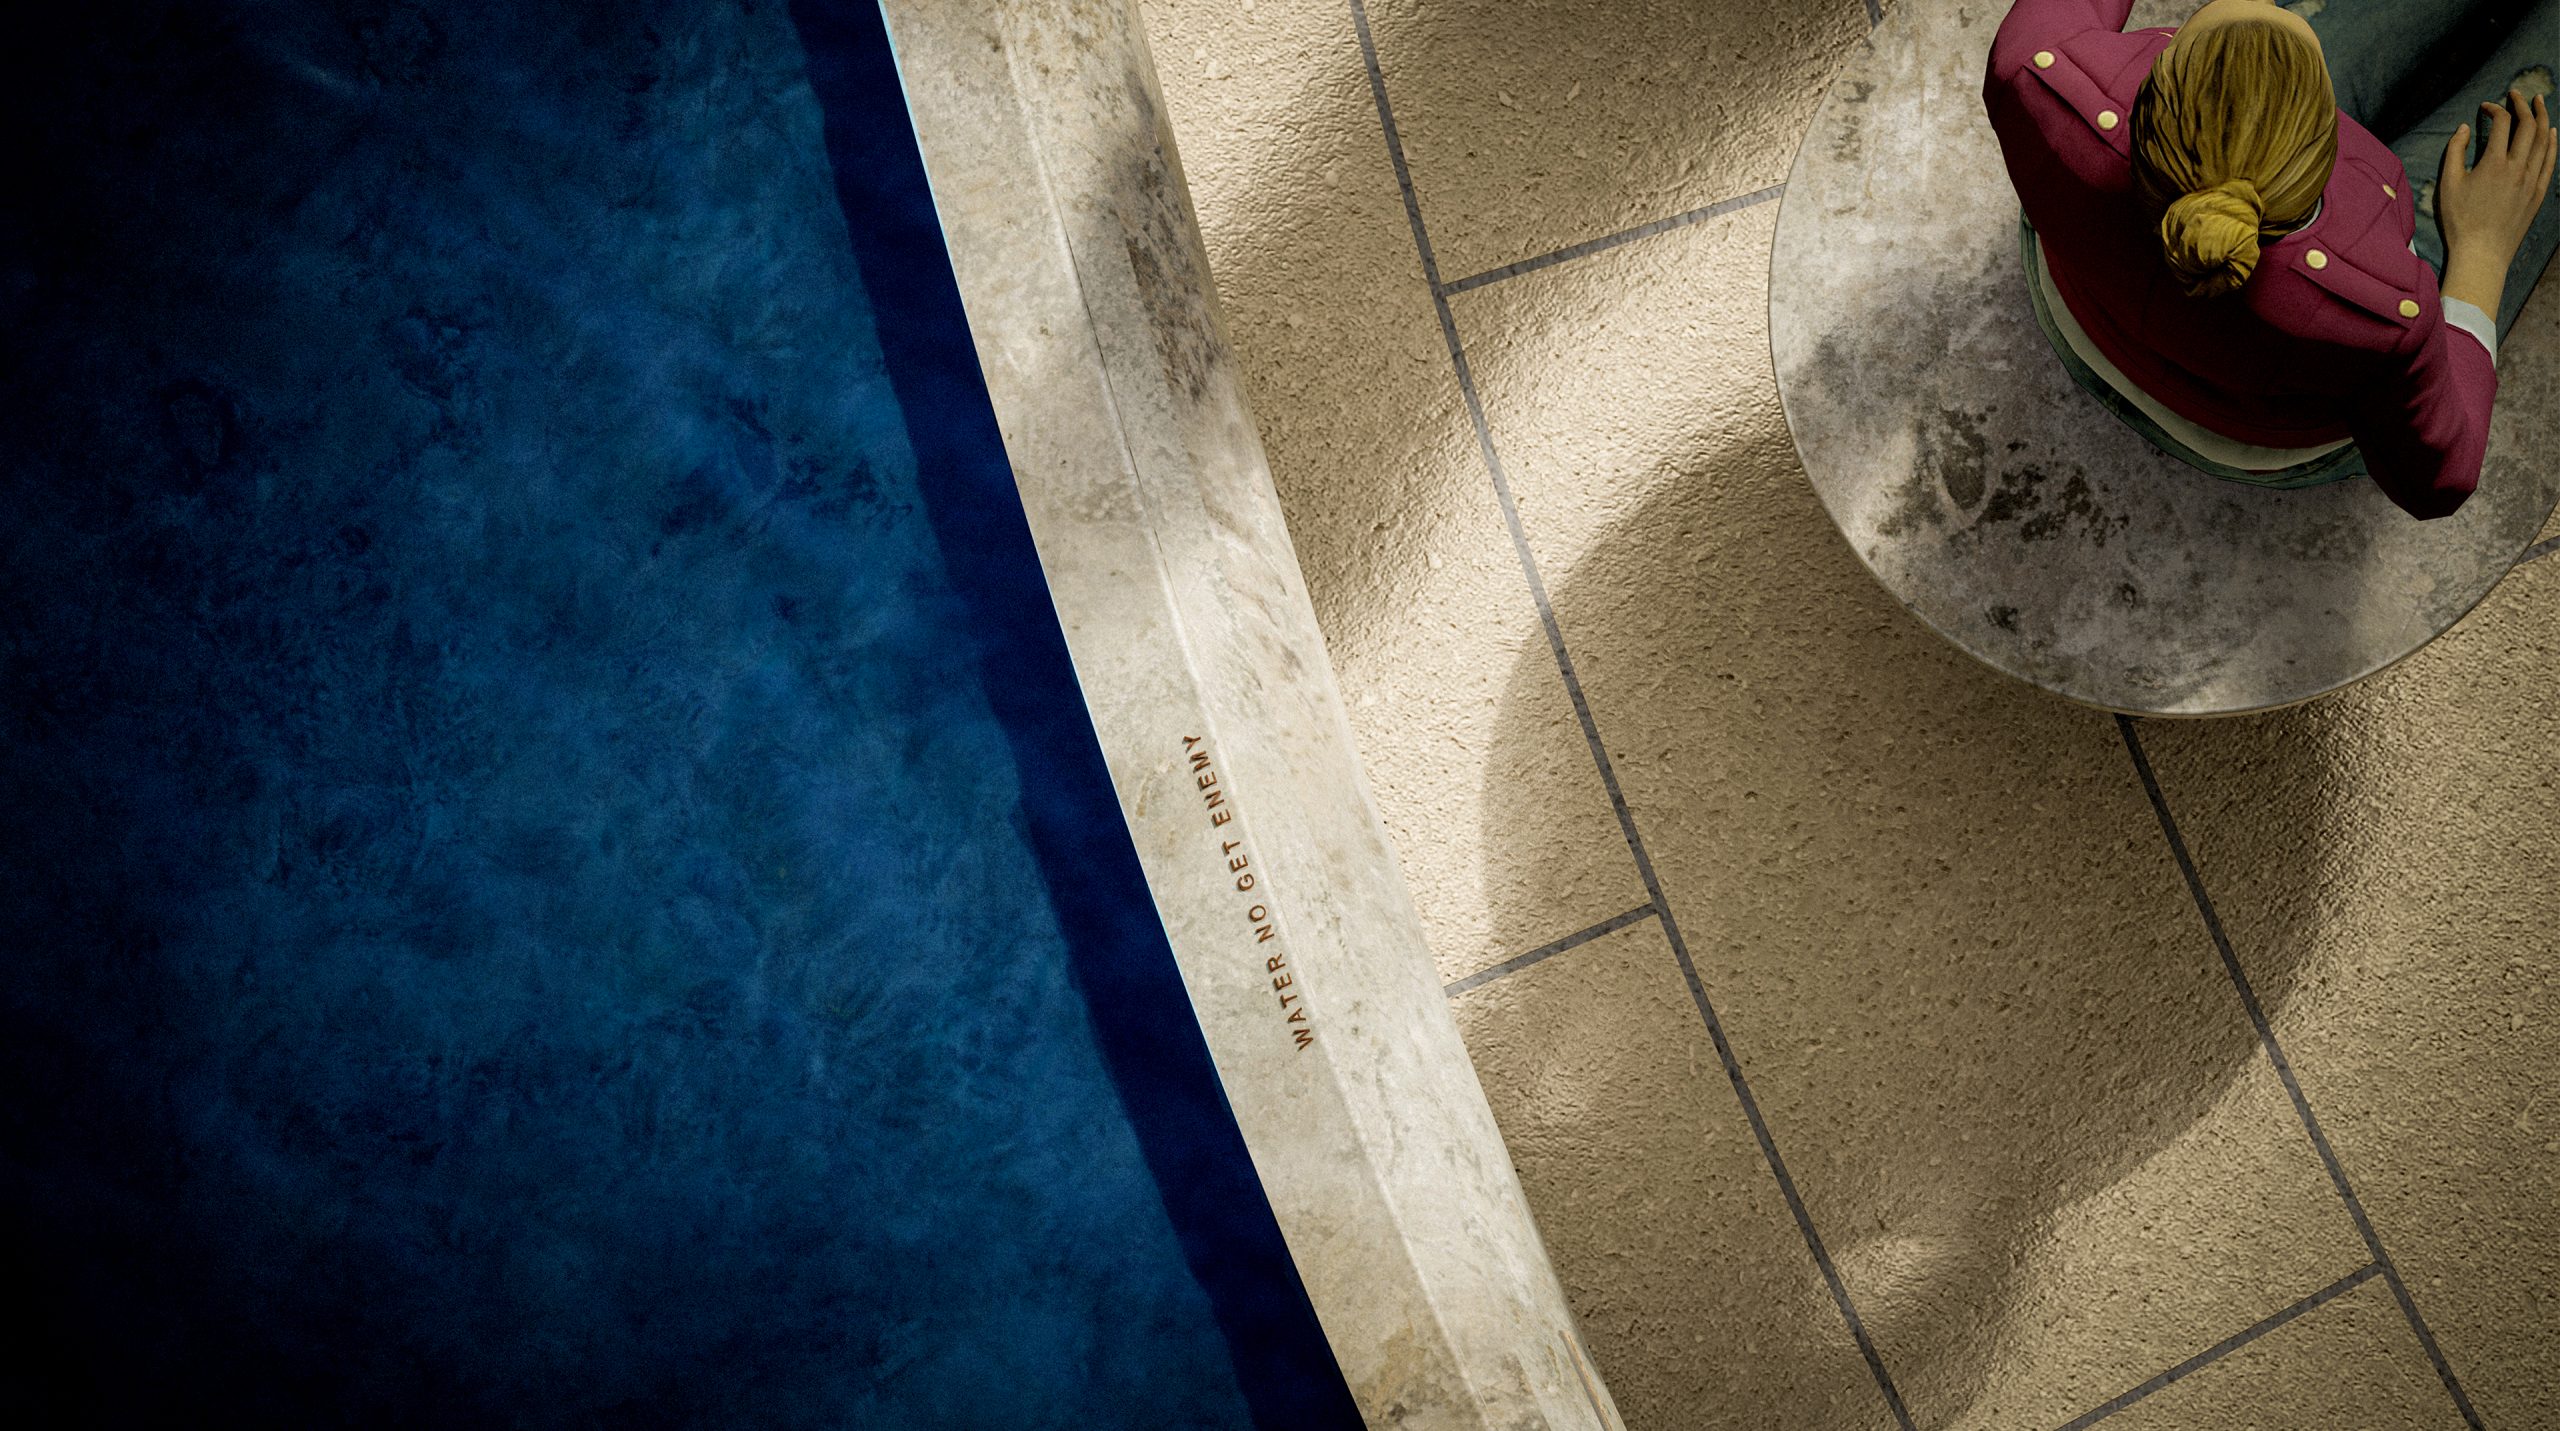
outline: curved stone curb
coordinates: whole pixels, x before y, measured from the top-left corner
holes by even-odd
[[[1127,0],[890,0],[884,8],[982,366],[1075,664],[1150,884],[1239,1125],[1337,1360],[1370,1425],[1424,1428],[1618,1428],[1618,1419],[1587,1358],[1434,972],[1410,897],[1368,789],[1255,428],[1244,404],[1138,18]]]

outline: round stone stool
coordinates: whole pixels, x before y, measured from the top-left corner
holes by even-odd
[[[1905,0],[1843,67],[1802,144],[1784,196],[1772,258],[1771,342],[1785,412],[1811,483],[1854,549],[1891,594],[1927,624],[1987,664],[2072,700],[2134,715],[2220,715],[2281,706],[2334,690],[2393,663],[2448,629],[2496,585],[2560,501],[2560,296],[2538,295],[2500,349],[2501,384],[2479,489],[2455,516],[2422,523],[2399,511],[2369,478],[2281,492],[2215,479],[2157,451],[2075,386],[2036,324],[2020,262],[2017,204],[1979,95],[2002,0]],[[2193,5],[2144,0],[2132,25],[2177,24]]]

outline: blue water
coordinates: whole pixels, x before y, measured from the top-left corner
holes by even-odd
[[[5,470],[0,887],[14,952],[0,1005],[0,1209],[13,1283],[41,1315],[19,1396],[66,1396],[89,1424],[994,1427],[1356,1425],[1191,1024],[1058,639],[942,263],[876,17],[866,4],[244,3],[84,6],[13,41],[0,117],[36,164],[0,211]]]

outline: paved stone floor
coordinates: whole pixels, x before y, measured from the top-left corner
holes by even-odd
[[[1597,1358],[1633,1428],[2560,1427],[2560,709],[2560,559],[2528,561],[2447,637],[2380,677],[2305,707],[2232,721],[2122,723],[2003,679],[1929,634],[1863,572],[1809,492],[1779,410],[1766,335],[1768,253],[1782,179],[1826,80],[1874,18],[1862,0],[1145,0],[1144,10],[1232,334],[1366,761],[1482,1078]]]

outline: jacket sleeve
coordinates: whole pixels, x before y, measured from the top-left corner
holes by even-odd
[[[2351,429],[2373,476],[2395,503],[2415,517],[2425,519],[2450,515],[2472,493],[2478,482],[2497,385],[2495,364],[2481,344],[2442,321],[2440,311],[2407,356],[2404,368],[2358,404]]]
[[[1995,34],[1984,76],[1983,100],[2014,186],[2039,230],[2070,226],[2085,208],[2076,198],[2085,191],[2117,192],[2129,184],[2129,169],[2117,146],[2122,137],[2096,128],[2095,114],[2112,100],[2103,85],[2156,43],[2124,35],[2121,28],[2130,11],[2130,0],[2017,0]]]
[[[1992,77],[2013,73],[2026,57],[2039,49],[2051,49],[2076,36],[2093,30],[2120,33],[2130,16],[2133,0],[2015,0],[1995,35],[1988,70]]]

